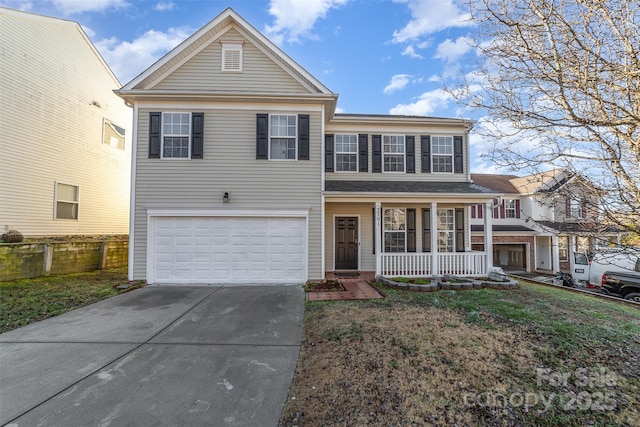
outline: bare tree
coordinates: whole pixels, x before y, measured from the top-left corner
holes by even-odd
[[[602,220],[631,232],[640,233],[640,4],[634,0],[471,0],[472,19],[478,24],[479,32],[474,46],[480,51],[481,64],[478,72],[467,75],[459,88],[450,90],[464,105],[485,110],[491,118],[476,125],[476,131],[493,142],[489,157],[498,165],[533,173],[551,167],[561,167],[583,175],[595,184],[594,188],[602,202],[597,205]]]

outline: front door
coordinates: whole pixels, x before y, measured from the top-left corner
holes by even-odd
[[[335,270],[358,270],[358,217],[336,217],[335,222]]]

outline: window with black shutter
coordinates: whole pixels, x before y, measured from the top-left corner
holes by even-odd
[[[358,137],[359,166],[359,172],[368,172],[368,134],[359,134]]]
[[[200,112],[189,113],[181,112],[149,112],[149,158],[196,159],[202,159],[204,156],[203,150],[204,138],[204,113]]]
[[[415,173],[415,136],[405,136],[406,146],[406,173]]]
[[[429,208],[422,208],[422,250],[424,252],[431,252],[431,213]]]
[[[372,135],[372,173],[382,173],[382,135]]]

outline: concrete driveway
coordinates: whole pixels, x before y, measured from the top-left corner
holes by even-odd
[[[168,287],[150,286],[0,335],[0,425],[21,426],[166,426],[277,426],[293,375],[301,343],[304,294],[300,286],[210,287]]]

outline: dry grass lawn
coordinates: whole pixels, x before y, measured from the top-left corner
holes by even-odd
[[[303,344],[295,376],[281,422],[285,426],[371,425],[512,426],[531,426],[640,425],[640,309],[532,284],[524,284],[520,290],[498,291],[489,289],[466,291],[443,291],[428,294],[410,293],[381,288],[388,298],[382,301],[307,303]]]

